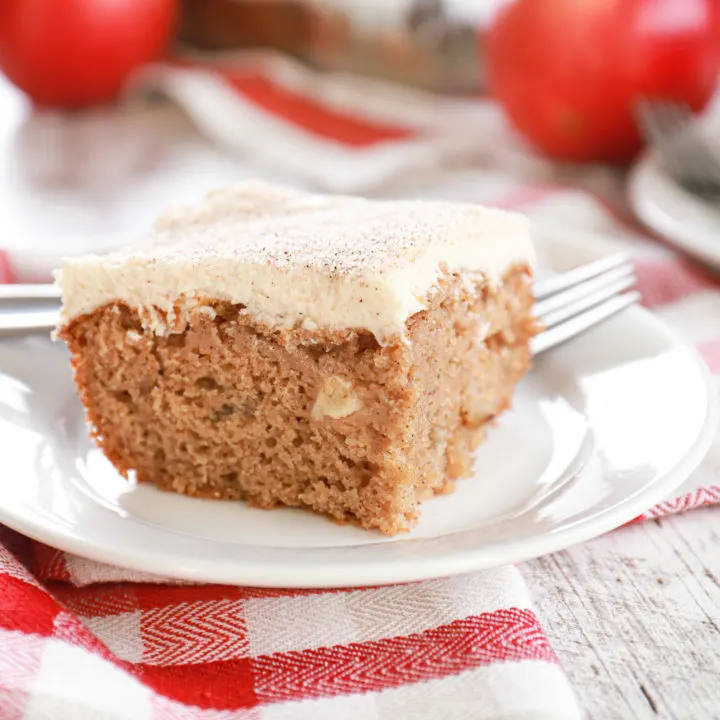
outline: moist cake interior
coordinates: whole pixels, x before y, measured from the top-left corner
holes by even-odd
[[[302,195],[263,187],[233,192],[163,222],[155,246],[105,258],[90,257],[66,264],[59,279],[66,308],[58,334],[71,348],[76,383],[97,442],[120,472],[167,490],[205,498],[240,499],[265,509],[280,505],[308,508],[342,522],[350,522],[391,535],[410,529],[418,521],[421,500],[452,489],[455,480],[471,474],[473,453],[495,417],[509,406],[515,386],[530,367],[530,339],[535,332],[530,247],[521,218],[467,206],[383,203]],[[318,249],[315,226],[324,228],[328,238],[343,231],[372,248],[365,257]],[[280,252],[288,223],[307,242],[312,249],[294,259]],[[254,229],[253,242],[244,250],[236,239],[246,226]],[[491,233],[510,228],[500,250],[482,232]],[[199,251],[186,249],[194,236],[202,239]],[[304,267],[318,252],[324,259],[312,268]],[[358,230],[366,209],[372,221]],[[215,232],[222,252],[210,244]],[[444,219],[439,228],[432,225],[435,215]]]
[[[305,506],[341,521],[351,520],[391,535],[410,528],[418,517],[418,503],[434,493],[451,490],[453,481],[471,474],[472,454],[493,418],[509,405],[514,386],[526,371],[530,362],[528,340],[534,330],[527,313],[532,299],[526,270],[514,269],[497,290],[486,286],[468,289],[461,278],[447,278],[428,309],[415,315],[408,325],[408,341],[382,347],[369,332],[325,333],[280,332],[251,321],[237,305],[207,301],[216,314],[195,313],[182,331],[163,338],[144,333],[136,310],[123,305],[110,304],[72,324],[63,334],[75,354],[75,373],[97,437],[111,461],[125,474],[134,469],[140,482],[152,482],[164,489],[201,497],[242,499],[265,509],[276,505]]]

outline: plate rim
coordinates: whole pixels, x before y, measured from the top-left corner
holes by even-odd
[[[0,505],[0,522],[27,536],[61,550],[81,557],[164,578],[255,587],[312,588],[336,588],[374,586],[416,581],[473,572],[523,561],[561,550],[586,541],[626,524],[663,499],[681,484],[702,461],[712,444],[720,417],[720,404],[711,373],[697,351],[659,318],[645,308],[635,307],[638,318],[653,325],[655,331],[663,333],[674,346],[683,348],[696,367],[706,391],[705,414],[694,442],[674,465],[636,493],[588,518],[577,520],[546,534],[494,544],[491,554],[482,545],[446,551],[425,559],[416,553],[401,563],[379,563],[371,558],[359,564],[323,561],[315,578],[312,567],[292,565],[292,558],[282,564],[243,560],[237,566],[225,560],[209,563],[204,559],[189,562],[165,550],[128,555],[122,547],[98,545],[54,525],[48,529],[10,514]],[[417,538],[410,541],[422,544],[454,535],[449,533],[437,538]],[[157,572],[161,565],[172,565],[170,572]]]
[[[648,182],[665,182],[672,186],[675,193],[699,212],[708,213],[703,203],[677,185],[659,168],[656,154],[648,149],[631,168],[626,181],[627,197],[632,210],[645,227],[678,250],[687,254],[716,270],[720,270],[720,239],[716,251],[707,249],[707,244],[695,242],[693,232],[686,234],[682,232],[683,223],[654,200],[647,192]]]

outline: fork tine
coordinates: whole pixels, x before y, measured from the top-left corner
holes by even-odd
[[[533,340],[531,346],[532,354],[535,356],[564,342],[607,319],[633,304],[638,303],[641,297],[639,292],[635,291],[614,296],[595,306],[558,324],[536,336]]]
[[[651,145],[662,145],[667,141],[668,137],[671,133],[664,104],[663,102],[650,100],[646,98],[641,98],[636,105],[636,118],[639,128]]]
[[[700,132],[691,109],[686,103],[673,102],[675,103],[666,103],[675,128],[676,143],[679,152],[685,151],[692,162],[692,175],[702,177],[706,175],[713,176],[715,172],[712,154],[708,150],[706,143]],[[685,166],[685,174],[690,175],[689,169]]]
[[[663,128],[660,124],[659,119],[660,112],[656,104],[646,98],[640,98],[635,105],[635,114],[636,122],[641,133],[651,145],[656,145],[662,142],[664,138]]]
[[[569,319],[635,286],[635,280],[633,276],[627,276],[601,288],[575,299],[560,307],[539,316],[547,329],[551,329],[556,325]]]
[[[675,141],[683,125],[673,103],[666,101],[645,99],[639,103],[640,114],[639,116],[652,144],[657,146],[663,152],[667,151],[673,158],[675,154]]]
[[[614,287],[620,283],[629,287],[635,284],[634,269],[629,261],[619,266],[611,269],[587,280],[547,297],[535,304],[535,314],[541,317],[546,317],[550,314],[568,307],[598,293],[605,292],[607,288]]]
[[[630,262],[629,256],[624,253],[618,253],[580,266],[537,283],[535,287],[535,296],[538,304],[554,294],[558,293]]]
[[[683,164],[681,150],[677,141],[681,127],[678,122],[678,118],[670,103],[663,101],[653,101],[645,99],[639,103],[639,115],[641,128],[652,146],[656,147],[671,174],[675,175],[683,173]]]
[[[31,300],[60,300],[60,290],[55,285],[48,283],[26,284],[14,283],[8,284],[0,284],[0,301]]]
[[[649,142],[658,152],[668,172],[681,185],[691,192],[708,196],[717,196],[720,192],[720,161],[710,146],[689,105],[683,102],[642,99],[636,104],[638,127]]]

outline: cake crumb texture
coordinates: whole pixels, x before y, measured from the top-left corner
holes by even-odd
[[[72,351],[76,382],[96,438],[110,460],[125,475],[134,470],[138,481],[197,497],[243,499],[263,509],[281,505],[306,508],[391,535],[410,529],[417,522],[421,500],[450,489],[454,480],[471,474],[473,453],[493,419],[509,405],[513,389],[530,365],[529,341],[536,329],[532,316],[531,268],[519,263],[495,281],[446,270],[436,281],[436,292],[407,321],[403,337],[381,343],[368,328],[279,328],[246,313],[243,305],[210,295],[198,296],[197,307],[171,320],[160,307],[161,322],[173,325],[173,333],[157,335],[143,320],[143,309],[117,299],[69,321],[59,332]],[[160,223],[164,228],[204,222],[202,217],[168,217]],[[318,210],[309,199],[308,213]]]

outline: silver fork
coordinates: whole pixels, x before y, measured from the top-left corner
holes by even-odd
[[[639,293],[631,290],[635,283],[634,272],[629,258],[621,253],[586,264],[536,283],[535,292],[537,300],[534,313],[545,329],[533,339],[532,352],[536,355],[580,334],[641,299]],[[51,284],[0,285],[0,336],[36,332],[46,332],[55,328],[58,320],[59,291]]]
[[[614,254],[536,283],[535,290],[536,299],[535,314],[545,329],[532,340],[532,355],[537,355],[566,341],[584,332],[640,300],[640,293],[632,289],[636,282],[632,263],[626,254]]]
[[[669,174],[675,182],[691,193],[707,199],[720,199],[720,161],[689,106],[683,102],[643,99],[637,103],[637,122],[641,133],[646,140],[658,153],[661,161]]]
[[[0,284],[0,336],[51,330],[55,328],[58,320],[58,310],[60,299],[59,289],[52,284],[38,284]]]

